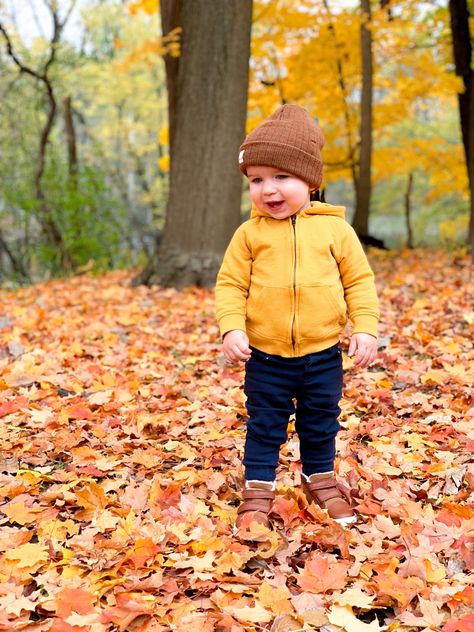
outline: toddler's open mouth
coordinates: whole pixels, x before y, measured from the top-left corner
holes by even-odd
[[[266,202],[267,205],[270,209],[275,210],[279,210],[284,204],[284,200],[280,200],[278,201]]]

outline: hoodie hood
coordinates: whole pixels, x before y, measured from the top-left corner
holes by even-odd
[[[344,206],[340,206],[319,202],[311,202],[311,206],[297,213],[302,216],[318,215],[333,216],[345,219],[345,212],[346,208]],[[255,207],[252,207],[250,218],[252,219],[258,217],[272,217],[270,214],[260,210]],[[275,220],[278,221],[285,221],[283,220]]]

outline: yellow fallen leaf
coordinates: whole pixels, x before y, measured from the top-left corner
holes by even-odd
[[[266,608],[271,610],[275,615],[286,614],[290,614],[294,612],[294,610],[290,602],[291,594],[286,586],[276,587],[271,586],[263,582],[256,597],[256,601]]]
[[[231,615],[240,621],[255,623],[265,623],[269,622],[274,618],[274,614],[267,610],[257,603],[254,607],[247,606],[241,607],[231,606],[227,606],[223,609],[226,613]]]
[[[340,627],[347,632],[379,632],[386,629],[386,626],[381,627],[376,619],[369,624],[364,623],[354,615],[350,606],[333,605],[327,615],[330,622],[331,623]]]
[[[42,510],[31,510],[26,507],[24,501],[12,502],[5,506],[2,511],[8,518],[11,523],[14,522],[21,525],[31,524],[37,522],[40,514]]]
[[[80,527],[77,523],[75,523],[70,519],[63,521],[55,519],[42,522],[38,525],[37,530],[38,537],[43,538],[51,538],[60,541],[65,541],[68,536],[75,535],[79,531]]]
[[[421,376],[421,383],[425,384],[430,382],[435,384],[442,385],[446,382],[446,372],[439,370],[434,369]]]
[[[49,559],[49,554],[46,547],[44,545],[33,543],[27,543],[13,549],[11,549],[5,553],[5,559],[16,561],[19,568],[30,568],[45,562]]]
[[[444,567],[440,565],[434,566],[430,560],[426,559],[422,561],[426,569],[426,580],[429,582],[436,583],[444,580],[446,576],[446,572]]]
[[[335,598],[335,602],[341,606],[353,606],[365,609],[369,609],[374,599],[374,596],[369,595],[358,588],[350,588],[345,590],[342,594]]]

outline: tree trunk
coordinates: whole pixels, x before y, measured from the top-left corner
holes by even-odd
[[[353,224],[355,231],[360,235],[368,235],[368,230],[371,190],[372,129],[373,62],[372,57],[372,38],[369,26],[371,17],[370,0],[361,0],[361,48],[362,70],[361,111],[360,136],[360,146],[359,167],[356,182],[356,206]]]
[[[470,15],[467,0],[450,0],[449,5],[455,66],[457,75],[463,78],[464,90],[459,96],[459,108],[463,143],[468,175],[470,194],[470,218],[468,234],[468,246],[474,255],[474,74],[471,68],[472,46],[469,25]]]
[[[252,0],[181,0],[181,54],[179,62],[173,150],[171,156],[170,189],[163,234],[157,256],[136,281],[180,287],[191,285],[212,286],[226,247],[240,220],[242,177],[237,165],[238,148],[244,137],[245,127],[252,4]]]
[[[77,173],[78,169],[77,148],[76,136],[73,118],[72,114],[71,97],[69,95],[63,99],[63,114],[67,145],[68,163],[69,175],[73,183],[77,186]]]
[[[168,98],[169,143],[170,153],[172,156],[175,133],[175,125],[177,97],[178,72],[179,66],[179,57],[175,57],[168,53],[164,57],[166,72],[166,79]],[[172,31],[181,25],[181,12],[182,0],[161,0],[161,16],[162,34],[164,38]]]
[[[411,222],[411,213],[412,207],[411,202],[411,198],[413,187],[413,172],[410,172],[408,176],[407,187],[405,193],[405,219],[407,234],[407,247],[411,250],[413,247],[413,232]]]

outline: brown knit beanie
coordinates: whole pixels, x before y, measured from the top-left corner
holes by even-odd
[[[323,164],[321,154],[324,143],[324,137],[322,131],[304,108],[293,104],[285,104],[278,109],[251,132],[247,136],[240,148],[239,159],[240,170],[247,176],[247,168],[251,166],[264,166],[273,167],[292,174],[309,184],[310,188],[319,188],[322,181]]]

